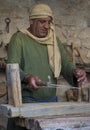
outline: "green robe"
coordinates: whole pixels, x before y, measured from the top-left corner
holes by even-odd
[[[8,63],[19,63],[20,68],[20,72],[21,82],[24,79],[25,75],[29,74],[31,75],[38,76],[42,81],[47,82],[48,82],[48,76],[52,77],[51,78],[51,82],[56,84],[58,79],[54,78],[54,75],[50,67],[49,63],[47,47],[46,45],[38,43],[33,39],[27,35],[21,32],[18,32],[14,34],[11,39],[8,50]],[[69,82],[72,82],[73,73],[72,75],[72,70],[77,68],[73,65],[71,60],[63,46],[61,42],[60,42],[58,38],[57,37],[58,46],[60,50],[61,56],[61,62],[62,66],[61,73]],[[37,90],[30,90],[28,89],[28,85],[24,84],[22,84],[22,95],[25,96],[29,96],[38,99],[46,99],[54,97],[56,94],[56,89],[54,88],[50,88],[42,87],[41,89]],[[26,102],[28,102],[27,100]]]

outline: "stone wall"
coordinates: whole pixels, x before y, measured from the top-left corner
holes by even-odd
[[[10,38],[14,32],[16,32],[18,28],[25,28],[29,26],[29,13],[32,6],[38,3],[45,3],[49,5],[53,10],[54,11],[56,28],[56,32],[61,41],[66,45],[71,45],[71,43],[73,43],[77,44],[80,49],[85,57],[84,61],[89,63],[90,59],[90,43],[89,45],[90,37],[90,1],[88,0],[28,0],[24,1],[20,0],[0,0],[0,39],[0,43],[3,43],[3,45],[5,45],[9,42]],[[9,28],[9,33],[7,33],[5,20],[7,17],[11,20]],[[1,47],[2,45],[0,44],[0,58],[6,56],[6,53],[1,51]]]

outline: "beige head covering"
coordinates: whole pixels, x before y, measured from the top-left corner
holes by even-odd
[[[34,6],[31,10],[30,15],[30,19],[39,18],[44,18],[48,16],[51,16],[53,19],[53,13],[51,9],[48,5],[44,4],[38,4]]]
[[[50,28],[50,30],[48,34],[45,38],[39,38],[31,34],[29,31],[25,30],[20,30],[24,33],[25,33],[34,39],[38,42],[42,44],[46,44],[48,49],[49,63],[51,68],[54,73],[54,75],[57,79],[59,77],[61,70],[61,57],[60,52],[58,47],[56,38],[55,31],[53,23],[51,23]],[[52,11],[48,5],[43,4],[39,4],[35,6],[34,6],[31,11],[30,15],[30,19],[40,18],[44,18],[50,16],[53,18],[53,14]]]

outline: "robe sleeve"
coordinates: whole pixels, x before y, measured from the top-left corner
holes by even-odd
[[[62,43],[60,42],[59,38],[57,38],[58,44],[60,50],[61,56],[61,64],[62,70],[61,68],[61,73],[63,76],[70,84],[74,85],[74,78],[76,80],[73,74],[73,72],[76,68],[76,67],[72,62],[72,61],[71,57],[70,57]],[[76,82],[76,81],[75,80],[75,82]]]

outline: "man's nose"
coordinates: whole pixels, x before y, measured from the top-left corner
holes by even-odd
[[[49,23],[45,23],[45,28],[48,29],[49,29],[50,25]]]

